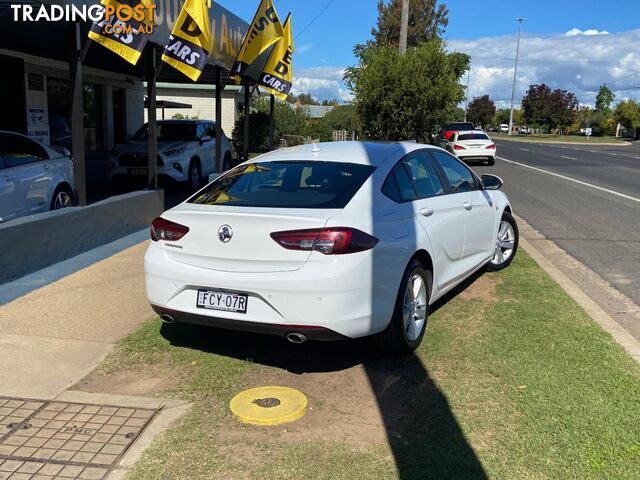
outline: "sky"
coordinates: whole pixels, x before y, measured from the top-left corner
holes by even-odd
[[[640,101],[640,0],[619,0],[612,2],[597,0],[538,0],[534,1],[460,0],[445,0],[449,13],[449,24],[444,35],[448,49],[467,53],[472,56],[472,68],[469,80],[469,98],[488,94],[500,106],[508,106],[511,95],[518,24],[516,18],[523,17],[519,70],[516,87],[516,101],[522,98],[530,84],[541,83],[574,92],[582,105],[594,105],[599,85],[606,82],[616,95],[616,101],[628,98]],[[281,18],[292,12],[296,51],[294,55],[294,93],[310,93],[320,100],[336,98],[341,101],[348,101],[352,98],[342,79],[345,68],[356,64],[352,47],[371,38],[371,29],[377,21],[377,0],[276,0],[275,6]],[[251,21],[259,0],[222,0],[218,2],[247,21]]]

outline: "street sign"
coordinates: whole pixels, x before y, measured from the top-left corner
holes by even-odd
[[[591,129],[590,127],[585,129],[585,135],[589,137],[590,136],[592,136],[592,127]]]

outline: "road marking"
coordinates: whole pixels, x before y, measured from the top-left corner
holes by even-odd
[[[519,149],[526,152],[527,152],[531,151],[529,149],[521,148]]]
[[[616,156],[619,154],[613,153],[609,153],[609,155]]]
[[[561,158],[566,159],[573,160],[577,160],[577,158],[573,157],[565,156],[561,156]]]
[[[572,182],[595,189],[601,191],[623,198],[629,200],[640,203],[640,198],[635,197],[624,194],[619,192],[595,185],[585,182],[569,177],[546,170],[535,167],[518,162],[513,161],[502,157],[496,157],[500,160],[526,168],[543,173],[547,174]]]
[[[590,153],[599,153],[599,152],[594,150],[590,150]]]

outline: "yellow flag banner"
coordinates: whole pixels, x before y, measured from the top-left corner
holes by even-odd
[[[282,100],[286,99],[292,87],[292,58],[294,51],[291,20],[291,14],[289,14],[284,25],[284,35],[274,47],[264,68],[257,83],[269,93],[274,95]]]
[[[93,23],[88,34],[89,38],[115,53],[130,63],[136,65],[148,40],[149,36],[153,31],[153,18],[155,6],[153,0],[100,0],[103,7],[101,20]]]
[[[244,75],[249,66],[264,52],[271,46],[283,37],[283,28],[273,4],[272,0],[262,0],[254,18],[245,37],[233,67],[230,74],[233,78]]]
[[[173,29],[161,59],[194,81],[197,81],[206,65],[212,40],[207,0],[185,0],[183,7]]]

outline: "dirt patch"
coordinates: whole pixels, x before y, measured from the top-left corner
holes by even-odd
[[[502,279],[495,275],[486,274],[481,276],[472,284],[470,286],[460,293],[459,298],[466,300],[478,300],[491,303],[495,303],[497,299],[496,289],[502,283]]]
[[[183,382],[184,371],[164,365],[155,365],[133,370],[120,371],[106,374],[98,371],[93,372],[71,388],[73,389],[93,393],[102,393],[137,396],[151,396],[177,390]]]

